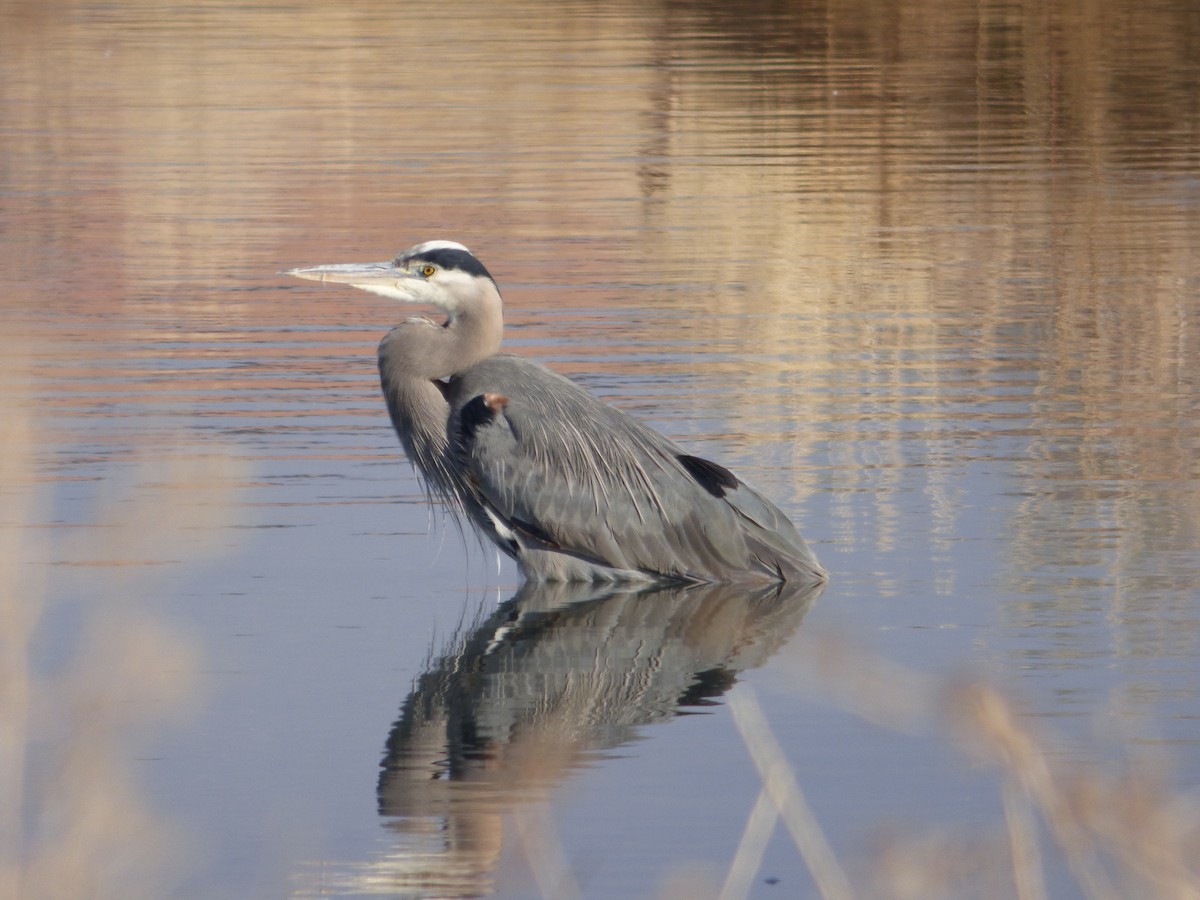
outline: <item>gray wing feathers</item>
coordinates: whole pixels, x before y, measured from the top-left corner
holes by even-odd
[[[730,505],[751,527],[746,529],[748,551],[760,567],[777,572],[780,578],[787,580],[797,577],[810,578],[816,575],[825,578],[826,572],[791,522],[780,510],[750,487],[741,484],[738,490],[729,493],[726,498]]]
[[[503,520],[532,547],[570,554],[613,568],[707,581],[728,580],[732,572],[757,573],[774,579],[823,573],[801,538],[783,514],[751,488],[731,477],[705,486],[709,472],[695,472],[698,461],[685,466],[681,447],[590,395],[573,382],[520,358],[503,354],[492,357],[450,382],[450,435],[462,434],[462,408],[477,396],[490,392],[503,394],[508,400],[494,421],[470,431],[469,440],[460,440],[455,450],[481,505]]]

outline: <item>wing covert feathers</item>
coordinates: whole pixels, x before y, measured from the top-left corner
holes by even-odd
[[[673,442],[589,394],[573,382],[519,357],[500,353],[457,376],[448,386],[450,451],[460,475],[463,505],[476,521],[498,516],[515,534],[522,548],[515,554],[528,577],[561,580],[588,577],[664,577],[690,581],[729,581],[749,577],[777,580],[821,580],[825,573],[791,523],[772,503],[720,465],[685,453]]]

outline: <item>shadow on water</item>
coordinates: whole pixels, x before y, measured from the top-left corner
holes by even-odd
[[[792,634],[823,587],[782,585],[751,592],[719,584],[597,593],[595,586],[527,585],[475,626],[464,628],[418,678],[390,734],[378,786],[379,810],[397,840],[390,852],[370,865],[370,880],[388,879],[390,889],[448,897],[475,896],[488,890],[501,852],[505,814],[514,813],[522,833],[521,810],[545,797],[578,766],[637,739],[639,729],[711,705],[735,683],[740,672],[762,665]]]

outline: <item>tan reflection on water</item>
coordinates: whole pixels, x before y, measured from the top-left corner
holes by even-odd
[[[765,6],[606,6],[604,15],[552,14],[520,4],[449,4],[452,39],[405,26],[390,4],[356,4],[354,9],[203,3],[163,16],[159,5],[15,4],[3,40],[8,141],[4,263],[11,276],[7,306],[94,318],[112,313],[166,320],[203,343],[203,324],[382,323],[391,313],[344,297],[236,289],[272,284],[270,265],[381,255],[434,232],[468,239],[508,289],[511,320],[529,341],[556,337],[567,322],[538,320],[539,306],[680,309],[669,335],[697,349],[680,362],[637,356],[637,372],[711,376],[748,393],[730,433],[783,432],[792,440],[800,487],[822,422],[833,421],[852,455],[855,435],[878,441],[887,465],[911,417],[894,388],[905,381],[931,405],[965,417],[963,388],[990,392],[1010,350],[1030,354],[1039,401],[1067,392],[1096,407],[1070,439],[1081,465],[1107,437],[1107,423],[1157,395],[1164,420],[1149,423],[1173,433],[1188,407],[1195,334],[1197,116],[1188,113],[1197,83],[1186,7],[1115,18],[1110,4],[1085,4],[1036,16],[1015,5],[943,3],[901,12],[887,4]],[[1193,440],[1139,442],[1124,468],[1190,473]],[[787,417],[764,423],[751,392],[758,380],[787,383]],[[573,347],[575,356],[616,356],[641,337],[637,325]],[[747,360],[706,357],[706,349],[755,347],[756,382],[738,383]],[[305,363],[308,374],[344,379],[347,359],[335,353]],[[893,519],[885,482],[876,516]],[[346,353],[369,353],[372,331]],[[680,419],[699,402],[682,391]],[[562,283],[552,295],[528,286]],[[1195,523],[1194,501],[1179,516]]]

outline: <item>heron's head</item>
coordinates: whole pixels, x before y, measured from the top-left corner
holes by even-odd
[[[448,241],[438,240],[419,244],[401,253],[388,262],[357,264],[336,264],[286,270],[281,273],[304,279],[345,284],[403,302],[431,304],[444,311],[452,318],[487,295],[499,297],[494,281],[486,269],[464,245]]]

